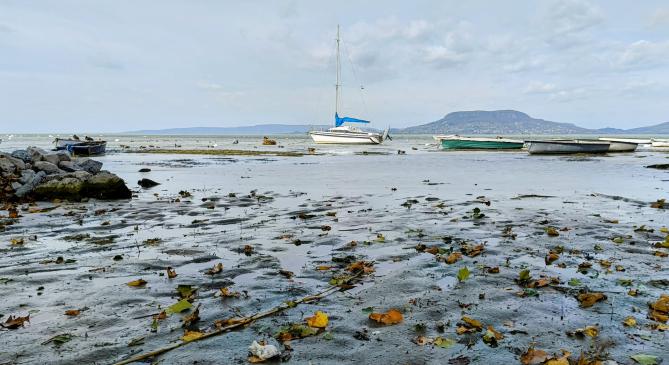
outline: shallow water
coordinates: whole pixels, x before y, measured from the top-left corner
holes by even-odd
[[[630,363],[629,354],[646,353],[669,359],[666,333],[649,328],[646,303],[669,291],[668,258],[653,256],[652,244],[665,239],[659,228],[669,226],[668,210],[650,208],[650,203],[669,196],[669,172],[645,168],[649,164],[666,163],[669,154],[654,151],[598,156],[530,156],[523,152],[438,152],[429,137],[398,137],[388,145],[365,147],[316,147],[323,155],[276,157],[162,155],[112,152],[100,158],[105,168],[120,175],[137,194],[131,201],[63,203],[50,212],[30,213],[27,206],[16,223],[5,227],[0,244],[0,281],[5,300],[0,315],[32,315],[24,328],[0,331],[5,344],[0,350],[0,363],[110,363],[181,340],[181,313],[161,321],[156,332],[151,332],[151,316],[177,301],[175,286],[187,283],[199,287],[196,305],[201,303],[199,329],[211,330],[214,320],[250,314],[321,290],[342,266],[332,261],[333,257],[375,261],[376,272],[353,289],[254,323],[245,329],[190,344],[160,357],[161,364],[199,364],[246,363],[247,348],[253,340],[268,339],[282,326],[322,310],[330,315],[329,336],[321,335],[291,342],[293,364],[365,363],[436,364],[464,355],[474,363],[518,363],[518,358],[531,344],[548,352],[599,353],[622,364]],[[485,243],[484,254],[449,265],[413,248],[419,243],[459,251],[462,244]],[[456,335],[455,328],[462,315],[472,316],[506,335],[495,349],[483,343],[479,335]],[[539,296],[520,298],[515,280],[525,267],[537,278],[542,274],[561,278],[558,285],[537,289]],[[382,311],[398,307],[406,318],[400,325],[381,327],[370,322],[364,307]],[[574,295],[585,288],[605,292],[609,299],[590,308],[580,308]],[[412,339],[419,335],[448,337],[460,342],[449,349],[413,344]],[[277,148],[256,146],[259,137],[237,137],[241,143],[232,146],[233,137],[220,137],[215,148]],[[176,139],[120,137],[117,143],[168,147]],[[33,136],[1,143],[3,151],[31,144],[47,147],[51,139]],[[597,323],[601,331],[597,339],[568,337],[565,332]],[[303,135],[279,139],[286,150],[304,151],[309,145]],[[224,299],[214,295],[220,287],[229,287],[235,291],[248,291],[249,298]],[[209,140],[188,137],[177,139],[183,148],[205,148]],[[76,336],[60,347],[42,343],[62,332]],[[545,265],[544,256],[559,245],[565,249],[555,264]],[[162,184],[146,191],[135,183],[144,176]],[[455,273],[466,265],[472,273],[468,280],[458,284]],[[624,327],[621,321],[630,314],[638,319],[637,329]],[[605,258],[626,271],[606,270],[597,263]],[[620,283],[629,279],[640,294],[633,298]],[[124,284],[141,277],[149,283],[143,288],[131,288]],[[203,273],[220,261],[224,272],[213,276]],[[548,225],[564,229],[557,238],[543,232]],[[587,274],[578,273],[576,266],[585,261],[593,263]],[[355,334],[367,327],[371,341],[360,341]],[[162,275],[169,265],[179,274],[172,280]],[[65,309],[85,309],[78,317],[66,317]],[[60,264],[46,262],[60,256],[77,262]],[[255,247],[250,257],[240,252],[245,244]],[[25,237],[24,245],[10,245],[10,238]],[[130,340],[144,336],[143,345],[128,346]],[[315,269],[321,264],[339,267],[327,272]],[[472,209],[479,208],[485,217],[472,219]],[[500,267],[500,274],[487,274],[485,267]],[[279,269],[294,272],[292,280],[279,274]],[[90,234],[79,241],[67,237],[78,234]],[[573,277],[582,283],[576,287],[566,284]],[[181,190],[193,193],[189,199],[178,196]],[[445,323],[445,333],[439,333],[436,322]],[[642,224],[655,231],[633,231]],[[502,231],[511,226],[515,240]],[[388,154],[354,154],[363,150]],[[416,331],[416,324],[425,324],[424,332]],[[612,242],[613,237],[623,237],[623,243]],[[150,173],[136,172],[148,166]]]

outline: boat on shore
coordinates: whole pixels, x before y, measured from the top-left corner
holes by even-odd
[[[612,139],[604,138],[598,138],[598,141],[608,142],[610,143],[609,147],[608,152],[634,152],[639,145],[639,143],[630,141]]]
[[[504,138],[500,137],[493,138],[487,137],[465,137],[457,135],[437,135],[432,137],[437,141],[438,141],[442,149],[447,150],[486,150],[490,149],[497,150],[509,150],[520,149],[524,146],[524,141]]]
[[[598,153],[605,153],[609,152],[611,142],[605,141],[581,140],[532,140],[526,141],[527,145],[528,153],[533,154],[572,154],[585,153],[589,154]]]
[[[79,143],[73,144],[67,144],[66,150],[75,156],[90,156],[101,155],[106,152],[106,141],[80,141]]]
[[[654,147],[659,147],[664,148],[669,147],[669,139],[651,139],[651,146]]]
[[[340,108],[340,74],[341,76],[339,26],[337,27],[336,48],[336,73],[335,96],[335,120],[334,127],[324,131],[310,131],[309,134],[313,141],[318,144],[381,144],[387,139],[391,139],[388,134],[388,128],[383,133],[373,132],[367,132],[353,126],[343,124],[348,123],[354,123],[369,124],[369,121],[350,117],[339,117],[338,112]]]

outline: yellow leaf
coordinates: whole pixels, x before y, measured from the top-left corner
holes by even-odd
[[[393,324],[401,323],[403,320],[403,316],[397,309],[391,309],[385,313],[371,313],[368,318],[377,322],[388,325]]]
[[[316,311],[314,315],[314,316],[306,318],[306,323],[307,321],[308,326],[316,328],[324,328],[327,326],[328,322],[328,317],[325,313],[320,311]]]
[[[140,279],[135,280],[127,283],[128,286],[133,287],[141,287],[146,285],[147,283],[148,282],[144,280],[140,278]]]
[[[67,310],[65,311],[65,315],[70,316],[78,316],[80,314],[80,310],[76,309],[72,310]]]
[[[549,359],[548,355],[545,351],[532,348],[529,348],[525,354],[521,355],[521,364],[526,365],[537,365],[542,364]]]
[[[187,342],[189,342],[197,339],[205,335],[203,333],[199,331],[193,331],[185,330],[184,334],[182,338],[182,341]]]
[[[625,326],[632,327],[636,326],[637,323],[635,318],[631,316],[627,316],[623,322],[623,323]]]

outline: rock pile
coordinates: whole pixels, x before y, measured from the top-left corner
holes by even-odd
[[[78,201],[86,198],[109,199],[126,199],[131,197],[131,192],[121,178],[107,171],[101,170],[103,163],[87,158],[80,158],[72,159],[66,151],[51,152],[35,147],[30,147],[25,150],[17,150],[11,153],[0,153],[0,202],[28,200],[47,200],[60,199]]]

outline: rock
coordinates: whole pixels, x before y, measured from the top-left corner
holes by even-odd
[[[60,161],[60,157],[55,153],[50,153],[43,156],[43,160],[48,162],[54,165],[58,165],[58,164]]]
[[[669,164],[655,164],[646,166],[648,168],[658,169],[665,170],[669,169]]]
[[[19,170],[22,170],[26,168],[26,163],[22,160],[12,156],[12,155],[5,153],[0,153],[0,157],[3,157],[7,159],[13,163]]]
[[[155,186],[160,185],[160,184],[150,179],[144,178],[140,180],[139,179],[138,184],[143,188],[150,188]]]
[[[33,161],[30,153],[29,153],[25,150],[16,150],[11,153],[11,156],[19,159],[25,162],[26,163],[32,163]]]
[[[38,161],[33,164],[34,168],[35,169],[39,171],[43,171],[47,174],[56,174],[64,172],[58,168],[59,167],[54,164],[46,161]]]
[[[70,154],[66,151],[59,151],[55,153],[58,155],[60,161],[71,161],[71,159]]]
[[[92,175],[86,171],[82,171],[77,171],[71,174],[73,176],[83,181],[86,180],[88,180]]]
[[[5,156],[0,156],[0,175],[8,177],[16,172],[16,165],[10,160],[6,158],[3,157]]]
[[[140,170],[139,168],[139,172],[144,173],[150,172],[152,170],[148,168],[141,168]]]
[[[36,147],[29,147],[26,149],[27,153],[31,156],[33,162],[39,161],[43,159],[43,156],[49,154],[48,152],[40,148]]]
[[[29,182],[34,178],[35,174],[35,172],[34,171],[30,169],[26,169],[26,170],[21,171],[21,178],[20,176],[19,181],[21,184],[25,184]]]
[[[22,184],[18,182],[14,181],[16,182],[12,182],[10,186],[13,188],[11,189],[18,190],[20,187],[21,189]]]
[[[129,199],[132,197],[132,193],[127,187],[123,179],[113,174],[106,171],[102,171],[96,175],[94,175],[87,179],[84,184],[84,192],[86,197],[101,199]]]
[[[49,200],[56,199],[79,200],[82,198],[82,191],[84,184],[84,182],[73,177],[66,177],[59,179],[54,179],[42,183],[36,186],[33,193],[36,197]]]
[[[58,167],[62,169],[62,170],[67,172],[84,171],[72,161],[61,161],[58,163]]]
[[[16,197],[21,198],[32,192],[32,191],[43,179],[46,175],[45,171],[40,171],[33,175],[31,180],[24,184],[21,188],[17,189],[15,193]]]
[[[74,161],[76,166],[81,170],[83,170],[93,174],[99,173],[102,167],[102,162],[96,161],[89,158],[79,158]]]

